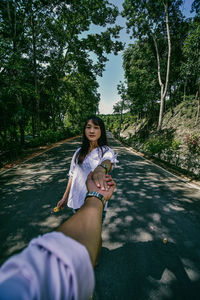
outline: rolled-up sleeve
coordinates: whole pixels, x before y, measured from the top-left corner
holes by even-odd
[[[112,167],[115,167],[118,162],[117,158],[117,154],[110,148],[108,148],[108,149],[104,154],[100,162],[101,163],[106,160],[110,160],[111,161]]]
[[[74,172],[76,165],[76,158],[78,151],[79,153],[80,148],[78,148],[74,154],[71,161],[70,168],[68,174],[69,177],[72,178],[73,178]]]
[[[92,294],[94,287],[94,274],[88,251],[86,249],[83,245],[59,232],[52,232],[39,237],[33,240],[25,250],[19,254],[12,257],[4,263],[0,270],[0,292],[2,297],[3,297],[2,292],[6,296],[4,292],[12,288],[14,278],[23,289],[21,289],[20,294],[24,291],[29,294],[27,299],[62,300],[70,299],[83,300],[89,299]],[[23,296],[19,299],[25,299]],[[6,297],[1,299],[7,299]]]

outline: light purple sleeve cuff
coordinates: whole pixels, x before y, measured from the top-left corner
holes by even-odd
[[[53,232],[44,235],[32,240],[28,246],[21,253],[10,258],[4,263],[0,270],[0,285],[13,276],[17,276],[18,279],[22,277],[22,283],[27,282],[27,286],[29,287],[29,299],[49,299],[47,300],[71,299],[82,300],[89,299],[93,292],[94,286],[94,273],[88,251],[83,245],[59,232]]]

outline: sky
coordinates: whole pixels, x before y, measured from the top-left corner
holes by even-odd
[[[98,91],[100,94],[99,112],[102,114],[111,114],[113,111],[113,106],[116,102],[120,100],[120,97],[117,92],[117,86],[120,81],[124,82],[124,73],[122,65],[122,58],[123,50],[116,56],[114,54],[110,54],[106,57],[110,60],[106,64],[105,70],[102,77],[98,77],[97,80],[99,84],[99,88]],[[126,32],[125,26],[126,24],[126,20],[120,16],[116,19],[116,24],[125,28],[121,30],[119,40],[125,43],[125,48],[130,44],[134,42],[131,40]],[[194,0],[185,0],[182,8],[182,13],[187,17],[193,16],[190,14],[191,6]],[[118,6],[119,11],[122,11],[122,6],[123,0],[110,0],[110,2]]]

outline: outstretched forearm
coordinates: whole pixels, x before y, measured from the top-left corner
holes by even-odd
[[[68,196],[70,191],[72,182],[72,178],[70,176],[69,178],[65,192],[63,196],[63,198],[67,199]]]
[[[96,167],[93,172],[93,179],[97,187],[99,187],[103,190],[107,190],[108,187],[106,181],[105,177],[107,173],[111,171],[112,165],[110,160],[104,160],[101,164]]]
[[[86,199],[84,204],[76,214],[74,215],[59,227],[58,230],[77,241],[84,245],[87,249],[89,253],[93,265],[94,267],[98,254],[99,245],[101,242],[102,218],[103,206],[102,202],[98,198],[94,197],[90,197]]]
[[[72,182],[72,178],[69,178],[67,186],[64,194],[63,195],[62,199],[57,203],[57,207],[60,209],[63,209],[65,207],[69,194],[71,187]]]

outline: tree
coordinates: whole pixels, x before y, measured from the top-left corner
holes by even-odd
[[[191,23],[190,29],[184,43],[183,52],[185,60],[185,61],[182,66],[183,70],[183,72],[187,77],[191,77],[195,83],[196,87],[196,91],[198,91],[199,80],[200,72],[200,18],[196,18],[192,24]]]
[[[198,104],[197,114],[196,121],[196,125],[198,120],[200,112],[200,14],[198,10],[198,13],[191,24],[190,29],[184,43],[183,52],[185,59],[184,63],[182,65],[182,72],[185,78],[186,78],[188,82],[189,80],[193,83],[192,86],[194,86],[196,95],[196,99],[199,99]],[[200,1],[195,1],[193,7],[199,7],[200,3]]]
[[[127,19],[127,28],[132,30],[132,36],[141,40],[145,38],[150,38],[153,40],[157,63],[157,67],[158,79],[160,87],[160,106],[158,126],[159,131],[162,127],[162,120],[164,108],[164,101],[167,93],[169,77],[170,67],[171,52],[171,48],[170,25],[171,27],[170,19],[181,17],[182,17],[178,7],[182,4],[182,0],[175,0],[155,1],[151,0],[147,1],[142,1],[138,0],[134,1],[129,0],[125,0],[123,4],[124,9],[123,14]],[[163,43],[166,44],[167,50],[163,48]],[[165,77],[165,81],[163,82],[163,77]]]
[[[123,112],[127,107],[127,100],[128,102],[127,94],[127,90],[124,84],[120,80],[120,82],[117,87],[118,93],[121,97],[121,100],[116,103],[113,107],[114,112],[120,114],[119,126],[118,133],[119,131],[118,135],[120,135],[121,129],[121,125],[123,120],[122,119]]]
[[[154,116],[155,111],[156,101],[158,98],[158,89],[156,67],[154,55],[152,48],[152,42],[148,41],[139,41],[134,44],[129,46],[124,52],[123,57],[123,65],[125,73],[125,78],[127,82],[127,93],[130,100],[130,111],[134,114],[142,117],[145,115],[151,118]]]

